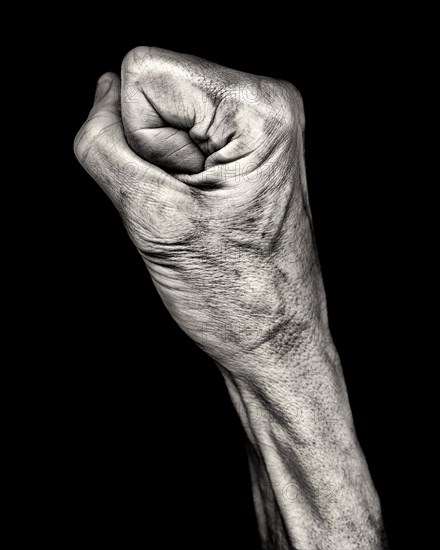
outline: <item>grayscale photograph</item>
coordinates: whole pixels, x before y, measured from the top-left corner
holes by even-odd
[[[33,400],[26,427],[33,436],[28,483],[39,483],[36,508],[46,519],[35,521],[33,543],[60,549],[89,547],[227,550],[396,550],[434,547],[424,543],[427,501],[409,495],[411,487],[430,487],[428,469],[415,467],[411,454],[422,455],[418,400],[428,402],[424,369],[435,365],[421,357],[427,333],[427,317],[413,311],[432,287],[415,283],[414,274],[425,262],[413,212],[423,210],[420,183],[409,174],[414,131],[408,90],[417,79],[409,64],[411,42],[377,14],[360,18],[336,10],[323,31],[317,27],[318,14],[303,25],[300,17],[260,12],[259,22],[222,13],[197,18],[196,8],[124,6],[90,22],[78,7],[50,29],[48,48],[38,56],[36,81],[47,103],[35,99],[26,117],[36,111],[49,138],[36,134],[41,172],[34,190],[46,202],[45,211],[34,206],[46,233],[36,240],[40,259],[26,270],[44,265],[44,284],[32,290],[39,302],[31,322],[35,344],[24,344],[35,355],[33,374],[27,380]]]

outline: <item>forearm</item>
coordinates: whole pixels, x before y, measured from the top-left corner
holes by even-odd
[[[380,504],[363,455],[357,440],[340,363],[328,331],[325,317],[310,315],[315,320],[298,331],[295,321],[285,326],[251,356],[259,375],[250,379],[230,376],[230,369],[222,369],[228,388],[249,440],[249,457],[257,518],[265,549],[330,550],[375,550],[387,548],[381,517]],[[284,352],[275,341],[284,341]],[[314,307],[324,308],[325,303]]]
[[[156,48],[138,47],[127,54],[122,65],[122,79],[109,72],[99,80],[94,106],[75,140],[75,155],[116,205],[133,242],[143,256],[159,294],[175,320],[219,365],[247,432],[258,520],[266,549],[372,550],[385,548],[379,503],[354,432],[342,371],[328,332],[324,291],[313,240],[305,174],[303,136],[305,120],[301,96],[294,86],[283,81],[242,73],[199,59]]]

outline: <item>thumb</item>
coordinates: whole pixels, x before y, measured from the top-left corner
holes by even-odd
[[[167,191],[175,185],[174,179],[159,168],[150,164],[135,154],[126,141],[121,118],[120,105],[120,79],[115,73],[106,73],[98,80],[93,106],[86,121],[76,135],[74,146],[74,152],[79,162],[101,187],[120,211],[123,207],[128,196],[143,196],[145,204],[160,202]]]

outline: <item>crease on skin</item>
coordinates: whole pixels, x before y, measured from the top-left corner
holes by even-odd
[[[83,140],[80,160],[120,209],[129,235],[146,264],[161,299],[182,329],[217,362],[234,402],[240,402],[244,412],[242,422],[248,438],[254,497],[258,501],[257,516],[265,550],[341,550],[379,547],[369,543],[382,536],[380,509],[369,473],[356,439],[340,364],[327,325],[324,288],[321,278],[308,198],[304,158],[302,101],[286,87],[287,95],[272,80],[230,71],[204,61],[141,47],[124,59],[123,72],[136,88],[144,105],[123,103],[122,121],[103,126],[120,115],[111,94],[90,118],[91,126],[78,137]],[[192,163],[179,164],[192,143],[203,157],[203,170],[197,174],[175,174],[159,165],[176,155],[175,165],[183,171]],[[128,143],[142,138],[141,130],[153,130],[142,146],[157,157],[157,164],[134,155]],[[321,483],[335,482],[341,502],[329,502]],[[140,124],[150,119],[153,125],[129,131],[144,106],[145,115]],[[176,150],[163,153],[158,145],[178,143]],[[320,419],[330,406],[332,427]],[[178,132],[187,132],[189,142],[182,145]],[[305,413],[300,419],[295,407],[304,405]],[[283,489],[291,483],[287,501]],[[173,125],[158,113],[165,112]],[[234,169],[238,163],[239,180]]]
[[[214,102],[212,115],[209,123],[207,128],[204,131],[206,138],[203,142],[203,143],[209,140],[209,133],[211,128],[214,123],[215,119],[217,115],[218,109],[223,101],[222,97],[218,102]],[[198,122],[192,126],[191,130],[195,130],[194,129],[197,124],[201,124],[201,122]]]
[[[164,127],[166,122],[169,126],[167,127],[176,127],[169,125],[169,124],[166,120],[162,114],[160,114],[160,110],[155,101],[150,97],[148,97],[143,86],[141,85],[140,91],[146,100],[150,105],[159,118],[164,124]],[[195,111],[194,111],[191,125],[189,128],[182,125],[176,129],[182,130],[186,130],[187,131],[188,129],[193,127],[195,122]]]
[[[271,238],[269,242],[269,250],[272,255],[276,249],[280,247],[280,240],[281,234],[285,226],[285,224],[290,214],[290,207],[294,198],[295,191],[294,186],[292,186],[289,193],[289,197],[281,219],[278,223],[278,226],[275,233]]]
[[[155,127],[153,128],[139,128],[130,132],[132,139],[134,138],[136,141],[137,137],[134,137],[141,132],[143,132],[146,130],[154,130],[160,127]],[[154,156],[154,151],[151,145],[150,144],[144,141],[142,143],[142,147],[145,149],[149,150]],[[181,130],[177,130],[176,133],[177,133]]]
[[[164,123],[165,121],[160,113],[158,108],[152,98],[148,97],[145,91],[143,86],[141,82],[136,82],[136,86],[147,102],[147,103],[151,108],[158,118],[160,122]],[[149,126],[148,129],[158,128],[162,128],[163,126],[164,125],[160,125],[156,127]]]
[[[202,189],[205,191],[217,191],[228,188],[231,186],[229,179],[219,177],[218,171],[215,169],[219,166],[225,167],[231,165],[231,172],[236,168],[232,164],[241,160],[249,158],[256,153],[256,150],[243,153],[237,157],[233,157],[222,162],[216,159],[212,166],[208,166],[208,160],[213,156],[221,153],[223,149],[232,143],[232,140],[222,148],[208,156],[205,161],[205,169],[201,172],[195,174],[179,173],[173,173],[174,177],[189,186],[195,189]],[[253,176],[269,158],[273,152],[268,152],[256,162],[250,163],[255,167],[243,177],[250,180]],[[259,191],[263,194],[269,193],[270,189],[264,188]],[[236,186],[236,182],[234,182],[233,186]],[[234,178],[238,175],[234,174]]]
[[[97,113],[87,120],[83,125],[79,132],[75,142],[79,143],[85,139],[87,139],[89,142],[84,152],[81,157],[80,161],[83,165],[87,159],[91,149],[95,144],[95,140],[99,137],[106,134],[111,128],[120,124],[120,122],[116,121],[110,124],[103,128],[95,135],[89,135],[94,133],[90,129],[86,130],[87,126],[93,121],[102,118],[108,117],[108,113]]]
[[[192,137],[190,131],[194,126],[195,114],[195,110],[189,127],[182,124],[176,127],[176,120],[171,125],[162,114],[160,109],[154,99],[148,96],[143,86],[138,84],[140,90],[147,103],[154,112],[158,120],[154,125],[150,125],[140,128],[133,129],[128,132],[129,139],[136,148],[140,146],[144,151],[148,151],[155,163],[159,164],[167,159],[174,163],[173,156],[186,147],[191,148],[193,145],[203,156],[203,164],[205,161],[205,154],[197,142]],[[175,150],[172,149],[159,156],[155,150],[154,145],[154,140],[158,140],[160,133],[168,129],[176,129],[173,132],[160,142],[160,147],[166,147],[166,142],[176,136],[181,132],[185,132],[188,142]],[[151,137],[152,142],[150,145],[150,140],[142,140],[142,132],[151,130],[158,130],[158,135]],[[186,160],[193,161],[191,152],[184,158],[177,159],[180,163]],[[173,173],[171,167],[167,166],[166,169],[169,173]],[[202,159],[194,161],[198,164]],[[185,135],[182,135],[182,139],[185,139]]]
[[[119,137],[116,140],[110,147],[110,151],[111,150],[121,143],[119,142],[125,142],[125,138],[122,132],[121,132]],[[119,126],[120,122],[116,122],[111,125],[111,126],[115,125]]]
[[[180,130],[178,129],[176,129],[176,131],[174,133],[170,134],[163,139],[163,141],[166,141],[171,138],[178,134]]]
[[[226,144],[223,148],[213,153],[206,158],[205,164],[205,171],[214,168],[218,165],[219,166],[224,166],[232,162],[236,162],[247,158],[253,153],[246,152],[233,158],[227,159],[223,161],[216,159],[212,166],[206,166],[209,162],[212,156],[217,155],[217,153],[221,153],[224,148],[235,140],[232,140]]]
[[[234,115],[228,111],[219,122],[215,120],[217,116],[218,110],[222,100],[216,105],[212,121],[209,127],[206,132],[208,147],[211,143],[211,147],[208,148],[208,151],[211,155],[215,152],[219,152],[229,143],[230,139],[230,135],[236,132],[232,127],[227,134],[225,145],[219,148],[215,141],[216,133],[223,131],[222,125],[227,119],[231,119]],[[214,123],[215,121],[216,128],[212,134],[213,135],[209,135],[209,131]]]
[[[157,159],[158,161],[162,161],[166,159],[168,159],[179,152],[180,151],[193,145],[195,143],[191,142],[185,144],[176,150],[169,151],[169,152],[158,158]]]

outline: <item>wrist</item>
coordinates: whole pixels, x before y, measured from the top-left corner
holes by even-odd
[[[349,446],[355,439],[351,412],[342,371],[337,354],[326,326],[320,325],[311,325],[294,335],[285,327],[286,332],[282,335],[277,335],[281,340],[289,334],[290,344],[287,350],[277,354],[277,345],[272,341],[254,351],[239,367],[225,368],[225,363],[217,363],[223,375],[230,395],[251,442],[257,444],[269,434],[274,434],[275,429],[280,437],[307,444],[311,442],[314,446],[335,445]]]

